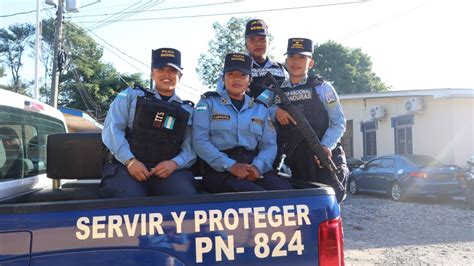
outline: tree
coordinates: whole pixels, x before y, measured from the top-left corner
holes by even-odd
[[[93,116],[99,119],[104,118],[110,104],[118,92],[128,85],[133,85],[135,82],[142,85],[146,83],[141,79],[141,74],[122,75],[111,65],[101,61],[103,50],[98,45],[92,37],[87,34],[83,28],[71,22],[64,23],[64,35],[63,52],[60,53],[61,63],[60,87],[59,94],[58,105],[74,108],[87,111]],[[47,80],[50,80],[53,54],[54,30],[54,19],[43,21],[43,31],[44,48],[42,60],[46,70]],[[45,88],[41,91],[50,91],[49,87],[45,83]]]
[[[329,41],[320,45],[315,45],[314,53],[315,65],[311,70],[311,73],[320,75],[326,79],[332,82],[339,94],[355,93],[360,92],[367,92],[386,91],[389,89],[371,69],[372,65],[370,57],[359,49],[351,49],[333,41]]]
[[[25,84],[21,84],[21,80],[20,78],[19,71],[22,66],[22,57],[25,51],[28,47],[32,37],[35,32],[35,27],[30,24],[26,23],[24,24],[13,24],[8,27],[8,29],[0,28],[0,57],[10,70],[12,75],[12,84],[11,89],[16,92],[21,93],[25,93],[26,89]]]
[[[245,25],[250,18],[237,18],[233,17],[224,25],[219,24],[221,23],[216,22],[212,25],[215,32],[215,36],[209,43],[208,54],[201,54],[198,60],[198,66],[196,69],[202,82],[210,88],[215,88],[219,77],[223,68],[225,56],[228,53],[233,52],[246,53],[245,44]]]

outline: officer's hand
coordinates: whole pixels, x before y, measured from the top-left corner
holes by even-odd
[[[246,164],[239,163],[235,163],[229,170],[230,173],[235,176],[240,180],[246,179],[249,173],[248,172],[251,167],[250,165]]]
[[[332,153],[330,149],[326,146],[322,145],[324,152],[328,158],[332,158]],[[321,166],[320,161],[316,155],[315,154],[314,159],[316,164],[321,168],[324,166]]]
[[[166,160],[168,161],[163,161],[159,163],[153,168],[151,170],[151,174],[159,177],[164,179],[165,178],[166,178],[174,172],[178,167],[178,166],[175,161],[171,160]]]
[[[278,121],[280,125],[287,125],[291,122],[294,126],[295,125],[297,124],[293,117],[286,111],[280,108],[277,108],[276,110],[275,117],[277,121]]]
[[[253,181],[257,180],[260,176],[261,174],[260,172],[255,166],[251,165],[252,166],[248,169],[248,173],[247,180]]]
[[[127,170],[130,175],[137,180],[141,182],[146,181],[151,175],[150,173],[144,164],[138,160],[134,158],[128,165]]]

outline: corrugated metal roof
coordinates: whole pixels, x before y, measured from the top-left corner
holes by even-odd
[[[386,98],[393,97],[407,97],[426,96],[430,96],[434,98],[474,98],[474,89],[465,89],[452,88],[448,89],[437,89],[415,90],[392,91],[382,92],[360,93],[349,94],[345,94],[339,95],[341,100],[348,99]]]

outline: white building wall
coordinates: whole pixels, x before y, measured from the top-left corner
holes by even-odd
[[[414,117],[413,134],[413,153],[431,155],[444,162],[451,164],[464,165],[470,156],[474,154],[474,98],[440,98],[436,99],[431,96],[422,96],[425,106],[424,112],[413,113]],[[391,127],[391,118],[408,114],[405,108],[405,100],[411,97],[403,97],[377,98],[368,98],[342,99],[341,101],[345,115],[347,120],[353,120],[353,143],[354,157],[359,158],[363,157],[363,144],[362,133],[360,130],[361,123],[365,121],[371,121],[370,110],[376,106],[384,106],[387,112],[387,116],[378,120],[377,141],[377,155],[392,154],[395,152],[394,141],[394,128]]]

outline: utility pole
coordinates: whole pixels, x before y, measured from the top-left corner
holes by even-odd
[[[35,85],[33,95],[35,99],[39,99],[39,70],[38,72],[40,57],[40,38],[41,34],[40,15],[39,9],[40,7],[40,0],[37,0],[36,11],[36,28],[35,49],[35,71],[34,75],[35,79]]]
[[[50,105],[57,109],[58,94],[59,86],[59,76],[60,72],[58,70],[59,54],[62,49],[62,34],[63,12],[64,12],[63,8],[63,4],[64,0],[58,0],[58,4],[57,17],[55,29],[55,36],[53,50],[54,48],[53,66],[52,73],[51,92]]]

